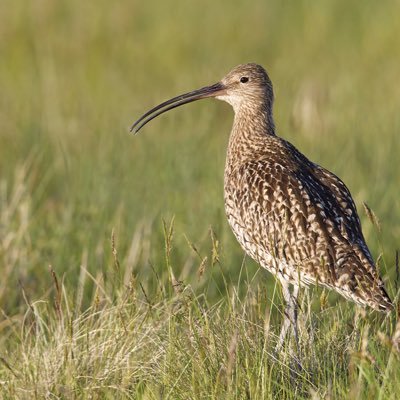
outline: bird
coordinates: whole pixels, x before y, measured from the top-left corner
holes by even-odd
[[[217,83],[180,95],[162,103],[148,111],[132,125],[131,132],[136,133],[151,120],[169,110],[200,99],[213,98],[227,102],[234,108],[234,120],[229,138],[224,175],[224,200],[227,219],[234,234],[244,251],[262,267],[273,274],[280,283],[285,304],[284,317],[277,347],[282,347],[290,325],[297,344],[299,340],[297,322],[299,305],[298,296],[300,288],[317,285],[334,290],[347,299],[361,306],[368,306],[377,311],[388,313],[393,309],[393,304],[386,290],[364,238],[356,207],[349,190],[340,178],[328,170],[310,160],[289,142],[277,135],[273,115],[274,93],[272,83],[266,70],[255,62],[236,66]]]

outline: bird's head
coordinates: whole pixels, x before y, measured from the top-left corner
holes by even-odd
[[[247,64],[242,64],[236,67],[231,71],[221,80],[221,84],[225,87],[225,92],[214,97],[227,102],[234,108],[235,112],[244,106],[252,107],[267,102],[272,106],[273,96],[272,83],[267,73],[263,67],[254,63]]]
[[[272,109],[273,97],[272,83],[263,67],[254,63],[249,63],[237,66],[218,82],[212,85],[180,95],[158,105],[150,110],[146,113],[132,125],[131,130],[136,133],[147,123],[159,115],[167,111],[182,105],[201,99],[212,97],[228,102],[234,109],[236,113],[242,108],[254,108],[262,106],[266,107],[268,110]]]

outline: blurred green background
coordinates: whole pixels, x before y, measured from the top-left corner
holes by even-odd
[[[258,62],[268,70],[275,87],[275,118],[278,134],[289,140],[310,158],[338,174],[350,188],[359,210],[366,238],[375,258],[382,252],[390,279],[395,277],[395,252],[400,232],[399,169],[400,133],[400,45],[400,1],[235,1],[169,2],[153,1],[1,0],[0,7],[0,229],[0,306],[10,314],[25,306],[20,287],[34,300],[43,297],[53,284],[47,265],[52,265],[67,287],[75,288],[83,267],[97,279],[107,280],[114,266],[110,236],[113,229],[122,273],[126,282],[132,272],[147,288],[154,284],[154,270],[161,276],[166,275],[162,218],[168,221],[175,215],[175,237],[172,259],[176,276],[206,293],[210,301],[218,300],[222,272],[236,283],[244,255],[226,223],[223,206],[223,173],[225,154],[233,113],[227,104],[211,100],[196,103],[164,115],[151,123],[136,138],[128,133],[130,124],[149,108],[170,97],[217,81],[235,65],[247,62]],[[221,268],[212,267],[210,226],[219,244]],[[365,200],[380,220],[381,232],[370,223],[362,207]],[[246,259],[249,280],[256,273],[257,265]],[[203,282],[197,272],[202,258],[207,257]],[[256,278],[273,283],[271,276],[261,272]],[[194,243],[201,256],[196,255],[188,244],[188,240]],[[89,302],[92,294],[88,288],[84,296]]]

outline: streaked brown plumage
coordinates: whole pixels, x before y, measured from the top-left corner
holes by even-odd
[[[132,126],[136,132],[144,125],[159,114],[180,105],[206,97],[214,97],[228,102],[234,107],[235,115],[227,153],[224,182],[226,214],[235,236],[245,251],[263,267],[277,276],[283,286],[285,299],[289,306],[288,316],[294,323],[297,317],[296,300],[299,286],[318,284],[335,290],[345,297],[361,305],[367,305],[379,311],[387,312],[393,308],[392,303],[385,290],[363,236],[355,204],[345,184],[334,174],[309,160],[292,145],[276,135],[272,114],[273,98],[272,84],[265,70],[257,64],[244,64],[236,67],[218,83],[174,98],[149,111]],[[294,291],[290,293],[288,283],[294,285]]]

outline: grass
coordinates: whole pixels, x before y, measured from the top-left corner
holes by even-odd
[[[274,353],[281,298],[277,289],[270,296],[264,285],[241,278],[237,285],[226,284],[225,297],[212,306],[203,294],[196,294],[192,287],[176,280],[170,260],[173,232],[173,225],[165,226],[165,269],[170,270],[170,282],[162,282],[153,269],[153,278],[159,287],[152,291],[132,275],[122,276],[115,235],[111,240],[113,258],[109,283],[101,275],[94,277],[82,265],[79,275],[79,285],[75,291],[67,288],[50,266],[47,278],[53,285],[46,299],[31,300],[23,288],[22,295],[27,308],[23,315],[3,318],[9,338],[4,342],[14,345],[0,358],[2,393],[4,398],[172,398],[176,399],[199,398],[246,398],[257,399],[294,398],[394,398],[399,389],[399,346],[400,324],[394,330],[393,319],[342,305],[328,306],[324,292],[314,304],[320,312],[311,312],[313,294],[305,293],[301,299],[300,338],[301,370],[293,360],[289,342],[280,354]],[[89,307],[82,309],[82,294],[90,290],[92,300]],[[200,279],[206,279],[207,272],[200,267]],[[241,297],[237,289],[241,284],[245,293]],[[218,261],[213,268],[222,268]]]
[[[400,332],[394,314],[389,319],[358,308],[335,295],[318,289],[302,295],[301,350],[304,371],[293,370],[289,344],[279,358],[273,351],[281,319],[281,295],[272,278],[244,256],[225,222],[222,185],[225,150],[233,112],[223,103],[206,101],[177,110],[149,124],[139,137],[128,136],[128,126],[149,107],[175,95],[216,81],[238,62],[256,61],[267,67],[275,86],[277,131],[315,161],[339,175],[351,189],[362,220],[364,234],[386,280],[391,296],[398,299],[398,272],[396,268],[400,215],[398,154],[400,90],[398,86],[399,45],[398,2],[348,1],[295,2],[203,2],[199,5],[179,0],[173,7],[165,2],[49,1],[4,0],[0,5],[0,140],[0,311],[0,381],[2,398],[362,398],[396,399],[399,391],[399,357],[396,345]]]

